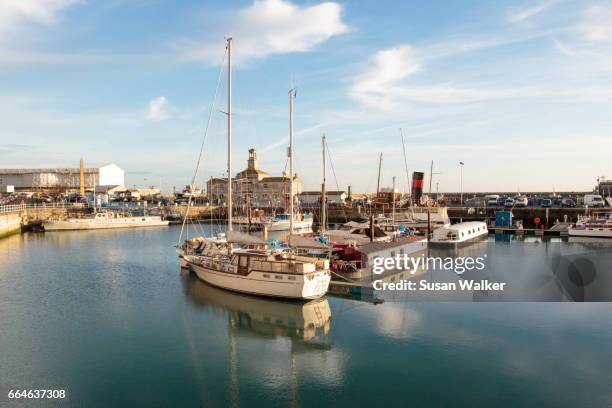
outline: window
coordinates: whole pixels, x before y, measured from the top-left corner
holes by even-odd
[[[295,281],[296,279],[296,277],[294,276],[288,276],[288,280],[292,280]]]
[[[263,274],[263,277],[266,278],[270,278],[270,275],[268,274]]]
[[[283,279],[282,275],[275,275],[275,279],[281,280]]]
[[[395,251],[391,251],[391,256],[393,259],[396,255],[396,252]]]

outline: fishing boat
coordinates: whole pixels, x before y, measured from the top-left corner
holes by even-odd
[[[575,224],[568,229],[568,235],[571,237],[580,237],[603,238],[612,238],[612,216],[602,213],[596,213],[590,216],[581,216]]]
[[[80,218],[70,218],[63,220],[50,220],[42,222],[45,232],[56,231],[81,230],[128,228],[148,227],[161,226],[166,226],[170,223],[159,216],[122,216],[110,211],[108,212],[95,212],[92,217]]]
[[[261,296],[291,299],[316,299],[326,295],[330,281],[329,260],[297,255],[291,251],[267,249],[267,242],[248,234],[233,231],[231,163],[232,118],[231,103],[231,60],[232,38],[227,38],[228,105],[227,110],[228,159],[227,164],[228,181],[227,186],[227,230],[225,239],[218,242],[207,240],[202,241],[202,246],[192,252],[186,252],[182,246],[177,248],[180,262],[193,271],[202,280],[214,286],[237,292]],[[289,226],[290,236],[293,231],[294,216],[293,205],[294,196],[293,175],[293,102],[296,90],[292,89],[289,93],[289,161],[291,185]],[[197,176],[202,151],[191,183],[194,184]],[[183,224],[185,226],[186,215]]]
[[[442,227],[433,231],[433,234],[429,244],[433,246],[452,247],[467,245],[473,242],[484,239],[488,236],[488,230],[485,222],[477,221],[471,221],[469,222],[464,222]]]

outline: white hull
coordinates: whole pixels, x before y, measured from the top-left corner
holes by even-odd
[[[109,229],[126,228],[152,227],[157,226],[168,226],[170,222],[162,220],[160,217],[121,217],[123,218],[95,219],[70,219],[63,221],[45,221],[43,224],[45,231],[57,231],[80,230]]]
[[[290,223],[289,220],[276,220],[272,222],[264,223],[264,224],[268,229],[270,231],[289,231],[290,227]],[[307,221],[293,221],[293,228],[294,232],[299,232],[303,233],[312,232],[312,220]]]
[[[607,238],[612,239],[612,229],[608,228],[608,229],[604,228],[600,229],[596,228],[589,229],[585,229],[569,228],[568,231],[568,235],[571,237],[584,237],[603,238]]]
[[[450,247],[455,247],[468,244],[488,237],[488,230],[485,222],[473,221],[451,225],[434,230],[432,237],[428,244],[433,246]]]
[[[272,272],[268,272],[252,271],[246,276],[228,272],[222,272],[193,263],[189,263],[191,268],[200,279],[214,286],[238,292],[262,296],[295,299],[316,299],[325,295],[328,289],[330,278],[330,273],[323,271],[318,271],[312,274],[312,279],[308,279],[308,276],[296,274],[295,275],[279,274]],[[289,276],[295,277],[295,280],[289,280]]]

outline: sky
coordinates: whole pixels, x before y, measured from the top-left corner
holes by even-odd
[[[319,190],[322,176],[321,135],[326,134],[329,150],[327,188],[365,192],[376,191],[379,154],[383,153],[381,186],[390,186],[395,175],[397,188],[408,189],[400,129],[404,134],[408,172],[425,171],[434,163],[433,188],[442,192],[463,191],[590,191],[599,176],[612,174],[612,1],[566,0],[500,1],[355,1],[331,2],[286,0],[224,1],[124,0],[1,0],[0,9],[0,167],[77,167],[81,156],[89,167],[114,163],[125,169],[127,186],[162,186],[164,192],[190,184],[225,52],[225,36],[233,36],[233,171],[245,168],[249,147],[256,147],[261,168],[276,176],[285,170],[288,135],[288,90],[295,86],[295,167],[305,190]],[[226,80],[221,82],[207,135],[199,184],[212,176],[222,176],[226,168]],[[464,162],[462,179],[459,162]]]

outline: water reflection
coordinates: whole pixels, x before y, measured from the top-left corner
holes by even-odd
[[[296,340],[323,340],[330,331],[331,323],[331,310],[327,298],[306,302],[288,302],[239,294],[214,287],[189,274],[183,278],[185,291],[188,299],[196,306],[206,308],[218,308],[228,311],[229,325],[237,335],[265,337],[284,337]]]

